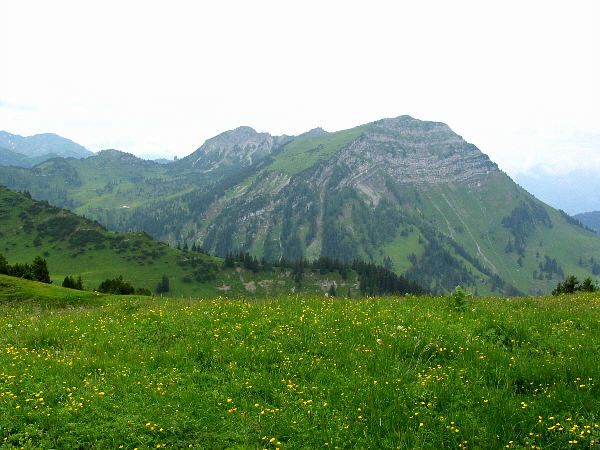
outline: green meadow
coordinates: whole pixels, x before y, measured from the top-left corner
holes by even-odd
[[[0,276],[0,448],[230,448],[234,449],[351,448],[592,448],[600,438],[600,364],[600,296],[590,295],[518,299],[437,297],[386,297],[355,300],[307,294],[269,299],[176,299],[101,295]]]

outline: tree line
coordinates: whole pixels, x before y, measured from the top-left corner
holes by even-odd
[[[282,258],[276,262],[270,262],[264,259],[259,259],[243,251],[235,253],[230,253],[225,256],[224,268],[235,268],[236,264],[254,272],[265,271],[271,271],[275,268],[286,269],[291,269],[294,280],[297,284],[301,283],[305,273],[309,271],[323,275],[327,273],[339,273],[341,278],[346,281],[350,273],[355,272],[359,282],[359,289],[363,295],[408,294],[422,294],[426,292],[423,288],[416,283],[407,279],[380,265],[356,260],[350,263],[324,256],[312,261],[301,259],[292,261]],[[334,291],[329,291],[330,295],[334,295]]]
[[[0,274],[2,274],[50,284],[51,282],[46,260],[39,256],[36,257],[31,264],[25,263],[17,263],[10,265],[5,257],[0,253]]]

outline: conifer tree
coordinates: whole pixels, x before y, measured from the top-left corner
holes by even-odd
[[[33,278],[34,280],[46,283],[51,283],[48,269],[46,260],[38,256],[34,260],[32,266],[31,266]]]
[[[1,254],[0,255],[0,274],[8,274],[9,267],[8,262],[5,257]]]
[[[159,294],[165,293],[169,292],[170,288],[170,284],[169,279],[167,275],[163,275],[156,288],[156,293]]]

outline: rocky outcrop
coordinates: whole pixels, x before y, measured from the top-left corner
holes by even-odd
[[[250,127],[244,126],[220,134],[208,140],[195,152],[181,160],[181,164],[186,164],[198,169],[209,171],[231,167],[239,168],[248,167],[270,155],[283,144],[289,142],[290,138],[286,136],[273,136],[267,133],[259,133]]]
[[[471,182],[498,169],[496,165],[475,146],[466,142],[446,125],[441,123],[419,121],[406,115],[395,119],[386,119],[373,123],[362,136],[336,155],[335,163],[347,166],[351,174],[347,183],[355,186],[360,183],[374,185],[373,181],[389,177],[399,183],[424,184],[439,184],[455,182]]]

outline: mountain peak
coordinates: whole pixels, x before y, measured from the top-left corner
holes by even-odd
[[[126,157],[137,158],[136,156],[130,153],[115,149],[103,149],[98,152],[95,156],[98,157]]]
[[[190,163],[193,167],[208,171],[220,168],[225,168],[234,166],[239,167],[243,167],[248,166],[268,155],[272,152],[274,147],[282,139],[272,136],[267,133],[260,133],[248,126],[241,126],[231,130],[226,131],[208,140],[192,154],[180,161]]]
[[[244,134],[252,135],[259,134],[256,130],[249,126],[240,126],[236,128],[224,133]]]
[[[394,118],[384,118],[371,123],[370,126],[375,126],[382,127],[387,129],[402,130],[406,132],[411,131],[426,132],[430,132],[434,131],[455,134],[447,124],[441,122],[427,121],[417,119],[409,115],[402,115]]]
[[[316,127],[304,133],[300,134],[297,138],[310,138],[317,137],[325,135],[330,134],[321,127]]]
[[[115,161],[120,164],[135,165],[142,165],[155,164],[155,161],[145,160],[131,153],[130,153],[115,149],[103,149],[90,158],[91,160],[96,161],[101,164],[114,164]]]

